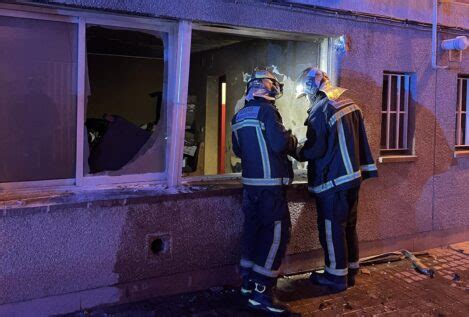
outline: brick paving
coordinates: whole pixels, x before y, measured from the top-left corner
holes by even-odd
[[[356,286],[338,294],[328,294],[327,289],[313,285],[308,280],[309,274],[300,274],[279,279],[277,295],[290,306],[295,316],[469,316],[469,241],[449,247],[428,250],[428,255],[419,257],[425,264],[434,268],[436,272],[434,279],[415,271],[408,260],[361,267],[361,271],[357,278]],[[74,317],[95,316],[119,317],[188,316],[198,317],[207,316],[266,316],[246,309],[245,301],[233,287],[219,287],[195,293],[151,299],[137,303],[119,305],[74,313],[69,315]]]

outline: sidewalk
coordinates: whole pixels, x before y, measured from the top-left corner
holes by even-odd
[[[362,267],[361,272],[358,276],[356,286],[342,293],[329,295],[326,290],[311,284],[308,279],[309,274],[302,274],[282,278],[278,283],[278,297],[289,304],[295,316],[469,316],[469,241],[448,247],[428,250],[428,255],[419,257],[425,264],[434,268],[436,272],[434,279],[414,271],[409,260]],[[263,316],[263,314],[253,313],[245,307],[245,300],[239,296],[236,289],[219,287],[200,292],[161,298],[157,298],[138,303],[119,305],[75,313],[67,316],[79,317],[90,316],[124,317],[177,316]]]

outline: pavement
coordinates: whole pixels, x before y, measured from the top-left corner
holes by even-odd
[[[330,294],[327,289],[309,283],[309,273],[287,276],[279,279],[277,287],[277,296],[291,307],[292,316],[462,316],[469,317],[469,241],[445,247],[432,249],[420,254],[418,258],[436,272],[433,278],[416,271],[409,260],[405,259],[397,261],[371,265],[362,265],[355,286],[342,293]],[[190,316],[194,317],[217,316],[269,316],[264,314],[250,311],[246,306],[246,300],[239,295],[236,288],[225,286],[192,293],[151,299],[136,303],[116,305],[86,310],[67,315],[71,317],[157,317]]]

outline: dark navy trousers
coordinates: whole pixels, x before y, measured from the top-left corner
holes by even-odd
[[[243,202],[242,206],[245,219],[244,220],[241,247],[240,271],[243,278],[247,278],[267,286],[273,286],[277,279],[281,262],[285,254],[287,244],[290,237],[291,224],[286,195],[286,186],[245,186],[243,192]]]
[[[359,186],[350,189],[329,193],[316,198],[317,212],[318,212],[317,223],[319,235],[319,239],[324,252],[325,262],[325,271],[333,275],[340,276],[344,276],[348,274],[348,269],[359,269],[359,255],[358,238],[356,229],[357,219],[357,209],[359,194]]]

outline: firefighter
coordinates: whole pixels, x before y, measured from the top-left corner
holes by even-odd
[[[242,171],[243,195],[242,209],[245,217],[244,221],[241,246],[240,272],[243,280],[241,293],[248,298],[248,305],[252,308],[276,314],[281,314],[288,311],[287,307],[274,298],[273,290],[279,273],[279,269],[290,234],[290,216],[286,196],[286,186],[292,182],[293,176],[292,165],[286,155],[294,153],[297,146],[297,138],[283,126],[282,119],[275,105],[275,101],[283,95],[283,84],[279,82],[275,75],[267,69],[255,69],[247,84],[245,98],[245,106],[236,113],[232,120],[232,136],[233,152],[241,159]]]
[[[377,177],[377,169],[369,147],[363,119],[362,111],[353,101],[342,96],[346,89],[335,87],[331,84],[326,73],[310,66],[299,77],[297,89],[297,98],[306,97],[310,106],[305,124],[307,128],[306,141],[298,146],[296,153],[296,158],[301,161],[308,161],[308,188],[311,194],[315,197],[317,209],[317,223],[320,242],[324,252],[325,264],[324,273],[313,272],[310,279],[314,284],[328,286],[332,291],[337,292],[343,291],[355,284],[355,278],[359,268],[359,257],[358,240],[356,228],[359,191],[362,180],[372,177]]]

